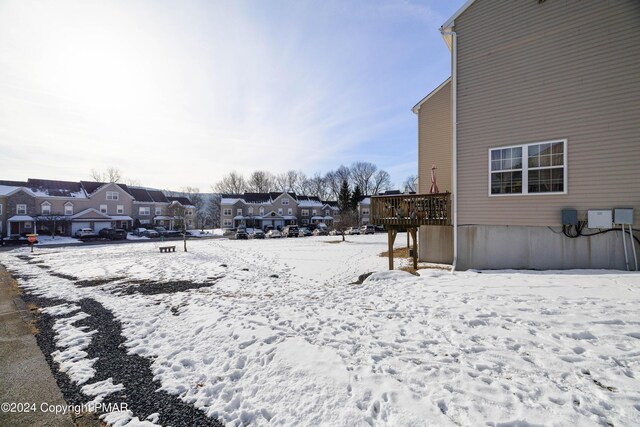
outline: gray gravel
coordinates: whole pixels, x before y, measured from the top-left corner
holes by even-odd
[[[140,356],[127,354],[120,322],[111,313],[99,303],[91,299],[83,299],[78,302],[82,311],[90,316],[75,323],[76,326],[86,326],[98,332],[92,336],[92,340],[87,350],[88,358],[99,358],[94,365],[97,374],[89,382],[101,381],[112,377],[114,384],[122,383],[125,388],[104,398],[105,403],[126,403],[133,414],[143,420],[152,414],[159,413],[158,423],[169,426],[223,426],[220,422],[208,417],[201,411],[181,401],[178,397],[159,390],[161,384],[153,379],[150,360]],[[36,338],[67,402],[71,404],[87,403],[90,399],[80,392],[80,387],[70,381],[67,375],[59,371],[56,363],[52,361],[51,353],[56,350],[52,328],[55,318],[46,314],[41,314],[37,321],[38,332]],[[24,300],[28,303],[32,303],[42,308],[68,302],[63,300],[49,299],[25,293]]]

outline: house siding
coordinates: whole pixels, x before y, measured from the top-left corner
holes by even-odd
[[[437,184],[441,192],[452,191],[452,106],[451,81],[449,81],[432,94],[421,106],[418,112],[418,174],[419,178],[418,193],[428,193],[431,186],[431,166],[436,164],[437,172]]]
[[[581,220],[587,209],[609,209],[622,206],[635,208],[634,223],[640,223],[640,63],[640,1],[526,1],[495,2],[478,0],[456,19],[458,78],[457,121],[458,143],[458,224],[559,226],[561,208],[577,208]],[[567,194],[490,197],[488,193],[488,149],[496,147],[563,138],[568,139]],[[428,132],[428,125],[421,122],[421,133]],[[428,167],[421,154],[420,165],[422,169]],[[421,181],[421,192],[428,185]],[[429,148],[424,159],[429,162]],[[428,177],[425,170],[419,176]]]

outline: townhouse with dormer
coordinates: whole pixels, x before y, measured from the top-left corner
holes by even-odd
[[[96,232],[104,228],[121,228],[127,230],[132,228],[137,218],[142,224],[174,226],[176,222],[169,209],[172,203],[178,203],[185,208],[185,221],[189,229],[195,224],[195,210],[188,198],[168,198],[159,190],[136,188],[131,188],[123,184],[82,181],[76,182],[34,179],[25,181],[0,181],[0,234],[9,237],[35,233],[55,233],[61,235],[72,235],[81,228],[91,228]]]
[[[273,192],[267,193],[222,194],[221,201],[221,224],[223,228],[237,228],[241,226],[264,229],[272,227],[280,230],[287,225],[314,225],[320,223],[332,226],[338,213],[337,203],[328,201],[321,201],[318,197],[300,195],[290,192]]]

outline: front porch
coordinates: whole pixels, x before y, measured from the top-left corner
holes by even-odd
[[[386,196],[371,196],[371,223],[377,225],[383,225],[388,232],[389,264],[389,269],[393,271],[393,247],[398,231],[406,229],[413,241],[412,249],[413,267],[417,268],[418,247],[417,242],[417,231],[420,226],[429,225],[447,226],[451,224],[451,195],[448,191],[444,193],[422,194],[406,194]]]

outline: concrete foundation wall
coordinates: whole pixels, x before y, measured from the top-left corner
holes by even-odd
[[[621,231],[614,231],[590,237],[569,238],[562,234],[559,227],[554,228],[535,226],[468,225],[458,227],[458,255],[457,270],[474,269],[538,269],[542,270],[557,269],[615,269],[626,270]],[[628,237],[627,238],[627,249],[632,270],[634,265]],[[588,234],[598,231],[586,229],[582,232]],[[640,247],[636,244],[636,249],[640,256]]]
[[[420,261],[438,263],[451,264],[453,260],[453,226],[420,226],[418,239],[419,243],[418,250],[418,256]]]

